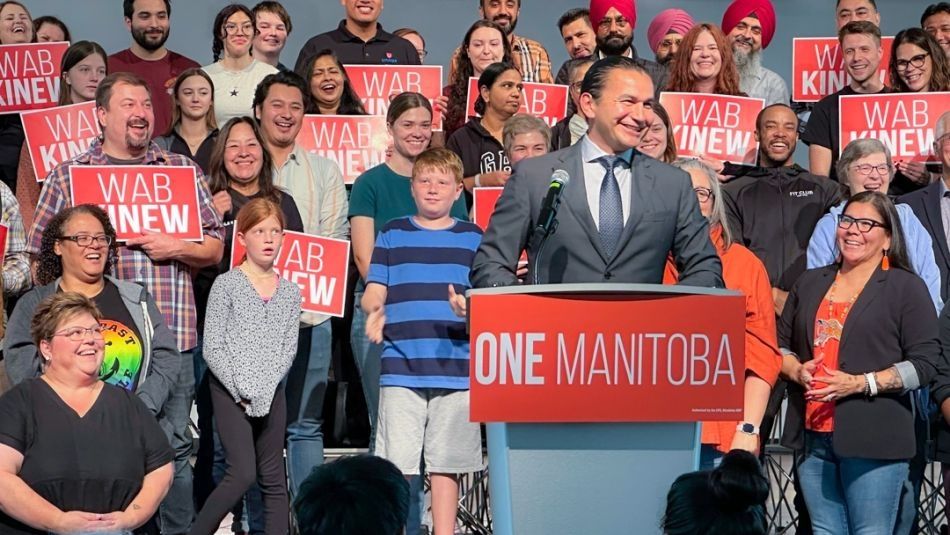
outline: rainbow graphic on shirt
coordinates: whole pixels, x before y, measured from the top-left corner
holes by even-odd
[[[99,323],[102,325],[105,345],[104,356],[100,372],[100,379],[107,383],[133,391],[137,385],[143,360],[142,355],[142,344],[135,332],[124,324],[113,320],[104,319]]]

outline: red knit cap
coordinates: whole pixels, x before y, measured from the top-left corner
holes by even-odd
[[[763,49],[768,47],[775,33],[776,27],[776,17],[773,5],[770,0],[734,0],[725,11],[722,22],[722,29],[725,34],[729,34],[738,24],[741,20],[754,14],[759,21],[762,27],[762,45]]]
[[[593,26],[596,29],[611,7],[616,8],[624,18],[629,22],[632,27],[636,28],[636,7],[635,0],[591,0],[589,9],[590,11],[590,19]]]

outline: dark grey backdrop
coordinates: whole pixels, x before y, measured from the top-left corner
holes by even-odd
[[[464,32],[477,16],[478,0],[386,0],[381,22],[389,31],[407,25],[420,30],[426,38],[430,63],[447,64],[450,53],[459,43]],[[25,0],[33,16],[52,14],[64,19],[70,27],[75,39],[90,39],[100,42],[109,53],[128,47],[130,38],[123,25],[121,0]],[[834,0],[774,0],[779,23],[774,41],[765,53],[765,64],[789,80],[791,67],[791,39],[796,36],[829,36],[834,34]],[[222,0],[173,0],[170,48],[191,57],[203,65],[211,60],[211,27],[215,13],[230,1]],[[574,0],[522,0],[523,4],[517,32],[542,42],[548,49],[556,68],[567,58],[556,27],[557,18],[567,9],[588,4]],[[285,64],[293,64],[300,48],[309,36],[334,28],[343,16],[343,10],[338,0],[283,0],[293,19],[294,28],[282,58]],[[655,14],[668,7],[678,7],[688,10],[696,19],[719,23],[728,0],[640,0],[635,45],[645,55],[652,56],[645,41],[646,28]],[[918,25],[921,12],[930,2],[926,0],[877,0],[882,13],[882,30],[891,36],[904,27]]]

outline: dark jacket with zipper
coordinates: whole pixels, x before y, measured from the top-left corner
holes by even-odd
[[[817,222],[830,208],[838,204],[842,198],[841,185],[824,177],[813,175],[795,164],[790,167],[752,167],[744,169],[745,174],[723,185],[724,202],[735,240],[749,249],[765,264],[772,287],[788,291],[806,268],[806,253],[808,244]]]
[[[937,319],[925,283],[915,274],[892,266],[888,271],[877,268],[854,303],[844,325],[838,353],[838,369],[846,373],[856,375],[888,369],[898,363],[910,372],[902,392],[880,393],[876,396],[851,395],[835,401],[833,441],[834,452],[839,456],[890,460],[910,459],[917,452],[910,389],[918,385],[928,385],[936,376],[947,374],[950,368],[940,348]],[[802,363],[813,359],[816,314],[823,299],[834,281],[838,268],[837,264],[806,271],[797,281],[790,293],[778,325],[779,346],[795,354]],[[805,390],[800,384],[788,382],[789,399],[782,444],[796,450],[804,448]]]

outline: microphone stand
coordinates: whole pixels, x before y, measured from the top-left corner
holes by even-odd
[[[549,230],[544,230],[540,224],[536,230],[540,232],[540,236],[535,238],[537,245],[537,252],[533,260],[531,269],[532,279],[532,284],[536,285],[540,284],[540,277],[539,273],[540,263],[543,253],[544,247],[549,237],[557,231],[558,221],[556,217],[556,212],[560,202],[559,197],[554,207],[551,224]]]

